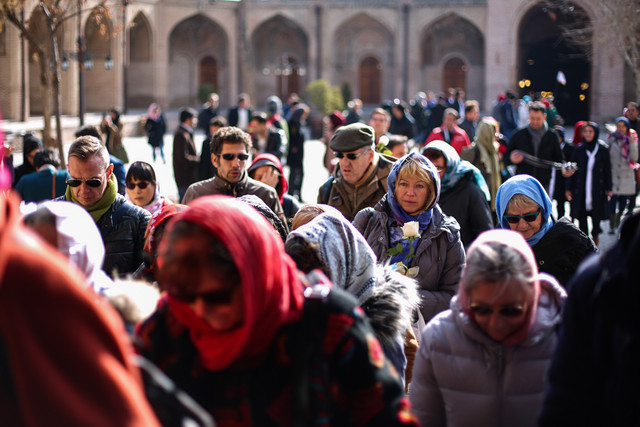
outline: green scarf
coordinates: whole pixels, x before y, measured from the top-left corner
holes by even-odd
[[[114,202],[117,194],[117,183],[114,172],[112,173],[103,197],[95,203],[89,206],[83,206],[90,214],[96,223],[109,209]],[[70,186],[67,186],[65,195],[65,199],[82,206],[75,197]]]

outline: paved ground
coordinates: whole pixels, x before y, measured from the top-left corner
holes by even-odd
[[[153,163],[151,149],[145,136],[128,136],[124,137],[124,143],[131,161],[138,160],[146,161],[152,164],[157,174],[160,187],[160,193],[175,201],[178,197],[177,188],[175,184],[171,162],[172,156],[172,135],[168,133],[165,137],[165,152],[166,164],[159,159]],[[312,203],[316,201],[318,188],[323,184],[328,177],[328,173],[323,164],[325,146],[320,140],[308,140],[305,145],[304,169],[305,173],[301,195],[303,202]],[[12,136],[21,132],[42,128],[42,118],[34,118],[27,122],[0,122],[0,126],[8,135],[8,140],[11,140]],[[603,232],[600,236],[599,246],[601,250],[608,250],[615,242],[618,236],[607,234],[610,229],[608,221],[602,221],[601,226]],[[72,141],[72,131],[78,127],[78,119],[74,117],[63,117],[63,125],[65,132],[65,141]],[[123,116],[123,119],[130,129],[134,128],[138,119],[143,112],[142,111]],[[101,115],[96,114],[88,114],[85,118],[85,124],[99,124]],[[18,151],[14,155],[14,165],[22,164],[22,153]],[[204,134],[196,134],[196,146],[200,149]],[[177,125],[171,120],[172,115],[168,114],[169,119],[168,129],[173,129]],[[65,144],[65,153],[68,148],[69,144]],[[288,171],[285,166],[285,173],[288,177]],[[572,129],[567,128],[568,133],[572,132]]]

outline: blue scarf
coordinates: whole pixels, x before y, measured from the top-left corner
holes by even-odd
[[[446,170],[441,182],[441,190],[443,194],[455,186],[459,180],[465,176],[469,171],[473,171],[473,175],[474,181],[483,192],[487,201],[491,201],[491,195],[485,179],[479,169],[469,162],[461,159],[456,150],[451,145],[444,141],[434,140],[427,145],[425,149],[429,148],[437,150],[443,154],[446,161]]]
[[[430,224],[432,217],[432,209],[439,199],[440,191],[440,179],[436,168],[428,159],[420,154],[414,152],[406,155],[395,162],[387,178],[388,190],[386,199],[391,211],[388,224],[390,244],[390,249],[401,243],[403,248],[402,252],[396,255],[391,258],[391,263],[395,263],[400,261],[404,261],[409,252],[411,245],[414,249],[414,254],[420,239],[414,239],[412,245],[409,239],[402,239],[403,234],[401,228],[406,222],[418,221],[421,236]],[[427,206],[426,210],[416,215],[410,215],[400,207],[395,196],[395,192],[397,176],[401,168],[406,164],[409,159],[417,160],[433,177],[436,183],[436,197],[432,204]]]
[[[496,197],[496,209],[501,228],[506,229],[511,229],[508,222],[504,218],[507,205],[514,195],[518,194],[522,194],[530,198],[541,207],[542,225],[540,230],[525,241],[533,248],[539,241],[554,224],[551,214],[552,210],[552,203],[544,188],[537,179],[529,175],[521,174],[512,177],[503,183],[498,190]]]

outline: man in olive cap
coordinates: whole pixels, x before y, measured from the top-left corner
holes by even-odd
[[[336,131],[329,144],[339,162],[334,172],[320,189],[317,202],[330,205],[339,210],[348,220],[352,221],[358,211],[366,207],[373,207],[387,191],[387,178],[394,160],[374,151],[375,133],[371,126],[361,123],[355,123],[340,128]]]

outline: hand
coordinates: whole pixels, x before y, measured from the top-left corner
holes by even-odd
[[[563,169],[562,170],[562,176],[566,178],[571,177],[575,172],[575,170]]]
[[[572,199],[572,192],[568,190],[566,191],[565,192],[565,196],[568,201],[571,201]]]
[[[268,167],[263,173],[259,175],[256,172],[255,179],[274,188],[276,187],[280,180],[280,176],[276,169],[272,167]]]
[[[513,151],[510,155],[510,157],[511,163],[515,164],[519,164],[520,163],[524,160],[524,156],[518,151]]]

